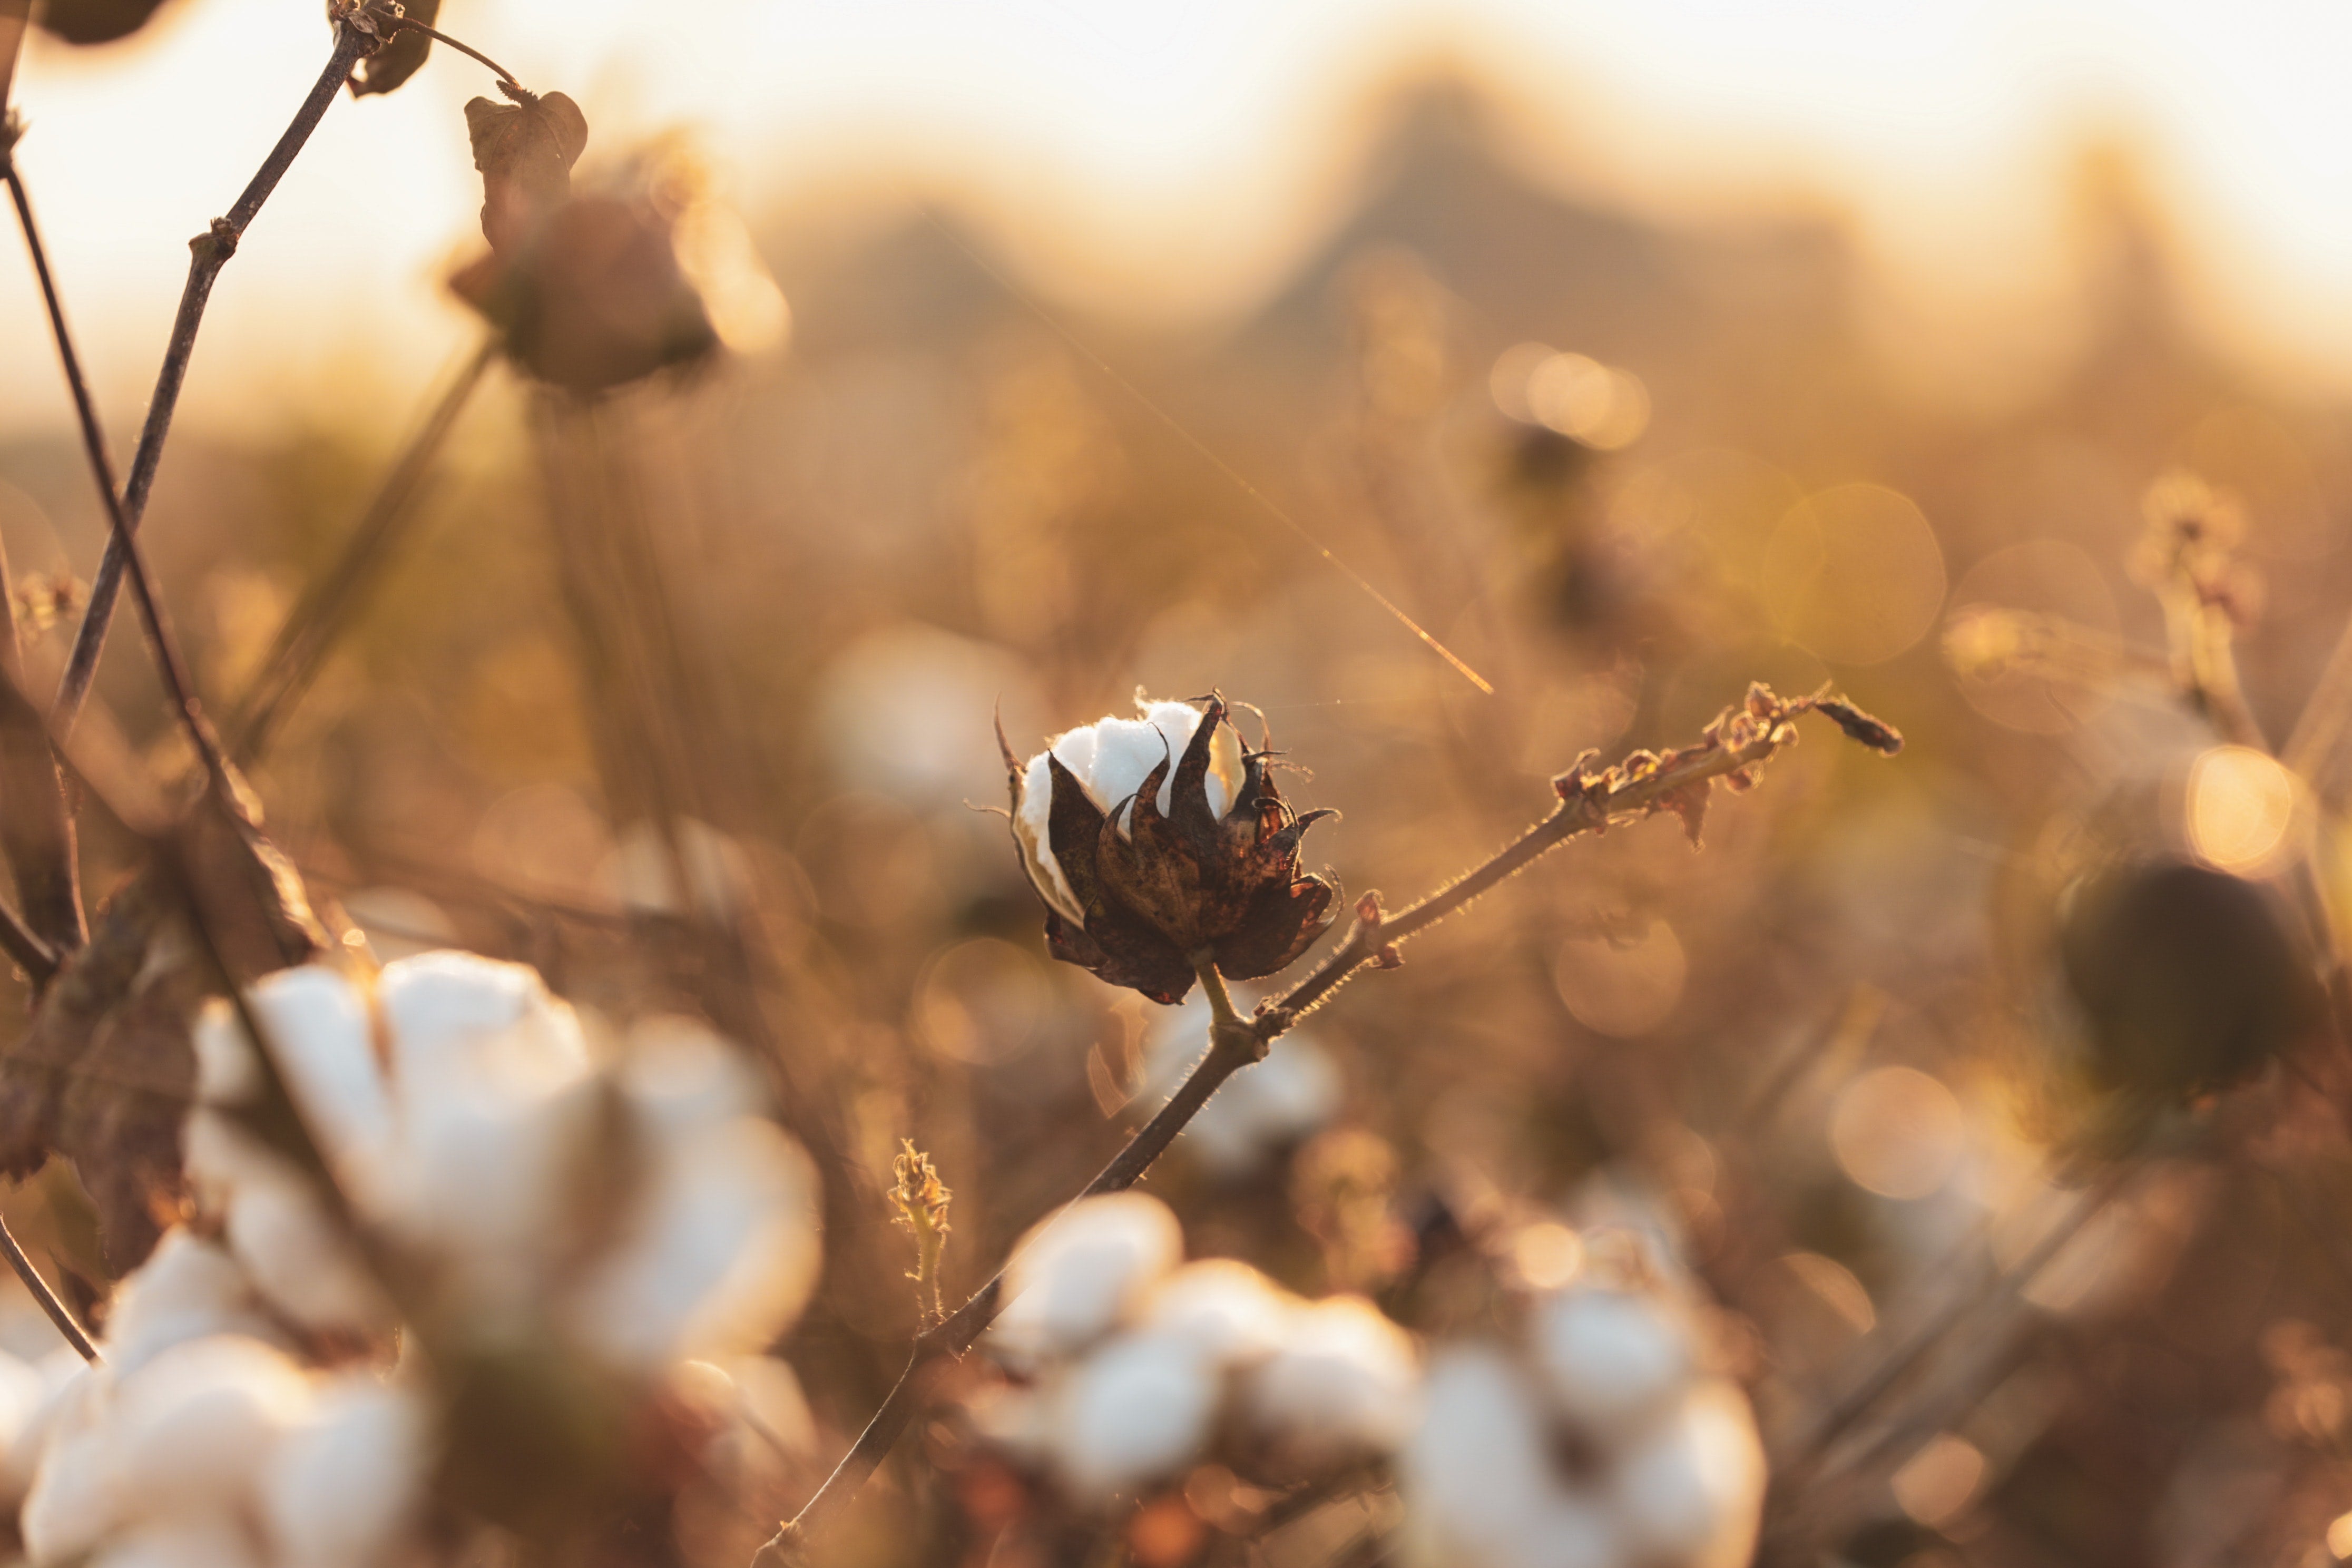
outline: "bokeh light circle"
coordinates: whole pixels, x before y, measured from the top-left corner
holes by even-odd
[[[2215,868],[2241,875],[2255,875],[2271,868],[2288,844],[2300,795],[2294,778],[2284,766],[2264,752],[2240,745],[2221,745],[2201,752],[2190,766],[2187,785],[2186,827],[2191,849]]]
[[[1760,584],[1765,601],[1781,634],[1832,664],[1871,665],[1897,657],[1919,641],[1933,626],[1945,596],[1947,583],[1942,550],[1927,520],[1909,499],[1883,486],[1854,482],[1808,496],[1781,519],[1765,550]]]
[[[1682,945],[1669,923],[1656,920],[1641,939],[1628,942],[1604,939],[1572,939],[1563,944],[1554,968],[1555,983],[1565,1005],[1581,1022],[1600,1034],[1621,1038],[1648,1035],[1666,1020],[1681,999],[1687,977],[1687,961]]]
[[[1965,1148],[1966,1122],[1957,1098],[1938,1079],[1911,1067],[1888,1066],[1864,1072],[1847,1085],[1836,1100],[1830,1129],[1832,1149],[1840,1169],[1858,1185],[1878,1195],[1901,1200],[1923,1198],[1940,1189],[1956,1169]]]

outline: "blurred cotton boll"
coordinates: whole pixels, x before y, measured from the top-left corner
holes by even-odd
[[[1099,1500],[1180,1473],[1199,1456],[1210,1434],[1222,1394],[1215,1358],[1197,1341],[1173,1334],[1143,1334],[1118,1339],[1094,1352],[1060,1386],[1053,1407],[1052,1451],[1059,1471],[1073,1492],[1084,1499]]]
[[[1246,1175],[1328,1125],[1341,1107],[1346,1088],[1335,1058],[1307,1032],[1292,1030],[1274,1041],[1265,1059],[1231,1078],[1181,1132],[1179,1142],[1214,1173],[1231,1177]],[[1172,1092],[1206,1049],[1211,1019],[1207,998],[1196,995],[1171,1012],[1153,1016],[1143,1051],[1147,1092],[1163,1098]],[[1234,1005],[1246,1014],[1255,998],[1243,988],[1234,987]]]
[[[1284,1345],[1301,1303],[1247,1264],[1223,1258],[1191,1262],[1166,1279],[1153,1292],[1142,1318],[1148,1331],[1190,1341],[1223,1365],[1244,1366],[1262,1362]]]
[[[1244,1402],[1247,1416],[1286,1464],[1315,1467],[1384,1456],[1404,1441],[1417,1415],[1419,1368],[1412,1339],[1363,1298],[1342,1296],[1319,1300],[1290,1315],[1276,1350],[1245,1376]]]
[[[1012,1365],[1033,1366],[1048,1358],[1073,1355],[1128,1321],[1152,1285],[1181,1260],[1182,1237],[1174,1215],[1156,1199],[1127,1192],[1081,1200],[1032,1229],[1018,1244],[1007,1269],[1006,1305],[990,1331],[987,1343],[993,1353]]]
[[[328,1568],[365,1568],[384,1559],[387,1547],[403,1534],[422,1502],[431,1454],[429,1414],[412,1390],[386,1384],[366,1374],[345,1374],[320,1386],[305,1421],[279,1445],[260,1478],[261,1505],[267,1531],[280,1560]]]
[[[990,715],[1000,712],[1009,729],[1024,729],[1038,707],[1032,679],[1022,662],[1002,648],[919,623],[906,623],[866,633],[834,656],[819,681],[818,725],[832,770],[842,786],[883,795],[917,809],[955,805],[965,799],[992,800],[1003,785]]]
[[[1538,1304],[1531,1317],[1531,1339],[1549,1396],[1568,1418],[1600,1428],[1643,1421],[1676,1394],[1691,1371],[1691,1351],[1685,1329],[1668,1316],[1664,1305],[1644,1295],[1609,1289],[1569,1289]]]
[[[1169,1271],[1181,1245],[1172,1215],[1156,1200],[1131,1194],[1082,1201],[1062,1223],[1084,1222],[1051,1254],[1052,1229],[1014,1268],[1038,1282],[1040,1294],[1018,1296],[999,1325],[1058,1285],[1071,1307],[1057,1335],[1038,1331],[1045,1314],[1038,1306],[1011,1348],[990,1339],[995,1359],[1023,1382],[983,1387],[966,1403],[971,1429],[998,1458],[1054,1482],[1067,1500],[1090,1511],[1170,1482],[1209,1462],[1286,1485],[1386,1458],[1414,1427],[1421,1368],[1412,1339],[1361,1297],[1304,1301],[1238,1259],[1202,1259]]]
[[[799,1310],[815,1269],[814,1176],[801,1150],[756,1110],[756,1089],[724,1041],[686,1020],[649,1020],[633,1030],[613,1068],[593,1068],[578,1017],[524,967],[446,952],[394,962],[365,998],[343,974],[319,966],[281,972],[254,988],[253,1008],[353,1208],[429,1267],[433,1303],[486,1338],[529,1337],[555,1327],[612,1368],[650,1373],[678,1355],[757,1350]],[[310,1327],[378,1334],[390,1325],[389,1310],[305,1180],[233,1121],[257,1075],[249,1043],[225,1007],[199,1022],[200,1104],[188,1121],[189,1163],[203,1209],[225,1216],[225,1236],[242,1277],[279,1311]],[[598,1208],[604,1228],[583,1258],[574,1216],[584,1185],[617,1179]],[[177,1262],[185,1247],[169,1243],[158,1259]]]
[[[689,1020],[651,1020],[633,1030],[620,1074],[623,1089],[650,1142],[649,1178],[621,1244],[582,1289],[576,1321],[584,1338],[615,1363],[656,1367],[680,1354],[723,1354],[757,1349],[803,1304],[816,1274],[815,1178],[805,1154],[775,1126],[749,1113],[756,1098],[748,1074],[722,1041]]]
[[[1532,1300],[1519,1342],[1448,1346],[1433,1355],[1418,1426],[1404,1446],[1399,1468],[1410,1561],[1438,1568],[1549,1568],[1556,1564],[1642,1564],[1651,1568],[1738,1568],[1754,1552],[1766,1476],[1762,1448],[1746,1397],[1728,1381],[1704,1373],[1689,1319],[1653,1274],[1603,1268]]]

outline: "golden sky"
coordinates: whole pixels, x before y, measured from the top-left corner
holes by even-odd
[[[1795,206],[1841,212],[1921,321],[2006,322],[2021,334],[2062,295],[2066,171],[2085,137],[2129,138],[2173,213],[2210,331],[2240,351],[2336,386],[2352,376],[2352,6],[2305,3],[2226,7],[2172,0],[1648,0],[1639,6],[1567,0],[449,0],[444,22],[536,86],[572,92],[594,126],[590,157],[666,130],[692,132],[751,212],[793,190],[892,177],[956,194],[1051,295],[1180,317],[1242,305],[1328,221],[1370,90],[1437,58],[1487,77],[1514,108],[1519,160],[1562,185],[1683,222]],[[329,44],[317,0],[175,0],[144,37],[109,49],[76,52],[36,39],[16,89],[32,132],[19,150],[110,420],[136,420],[185,269],[184,241],[232,199],[311,80]],[[393,98],[339,101],[220,283],[184,416],[214,426],[267,423],[293,402],[346,412],[384,409],[394,425],[467,331],[436,279],[472,237],[478,200],[458,106],[488,85],[472,64],[443,53]],[[27,270],[13,240],[0,271],[0,429],[64,425]]]

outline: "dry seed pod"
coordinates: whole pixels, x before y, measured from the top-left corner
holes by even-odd
[[[1139,701],[1142,721],[1110,719],[1058,736],[1047,750],[1022,763],[1000,736],[1011,790],[1013,831],[1032,884],[1047,907],[1046,936],[1053,955],[1167,1005],[1181,1001],[1194,981],[1192,955],[1206,952],[1227,978],[1247,980],[1276,973],[1295,961],[1330,924],[1339,890],[1335,883],[1300,871],[1297,848],[1306,827],[1331,812],[1294,813],[1271,778],[1269,751],[1251,752],[1237,740],[1222,700],[1213,694],[1201,704]]]
[[[2122,865],[2079,882],[2066,895],[2060,934],[2060,955],[2066,984],[2082,1009],[2091,1042],[2093,1075],[2102,1087],[2177,1101],[2230,1086],[2254,1074],[2308,1025],[2317,1007],[2315,981],[2290,937],[2272,896],[2255,883],[2190,863],[2164,860]]]

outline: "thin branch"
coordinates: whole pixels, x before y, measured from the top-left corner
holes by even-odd
[[[86,1362],[96,1363],[102,1359],[94,1342],[40,1273],[5,1224],[5,1219],[0,1219],[0,1250],[26,1289],[66,1339]]]
[[[469,358],[399,456],[344,545],[341,555],[324,574],[313,580],[288,616],[229,723],[233,750],[241,761],[264,753],[286,715],[308,690],[371,574],[381,570],[435,458],[498,353],[495,342],[485,342]]]
[[[110,495],[110,520],[113,530],[60,684],[54,710],[58,733],[69,734],[95,676],[124,572],[131,561],[130,544],[142,518],[212,287],[255,217],[343,86],[356,62],[377,47],[381,40],[346,21],[339,24],[332,53],[314,87],[255,176],[226,214],[190,242],[192,263],[167,350],[119,503],[113,501],[110,469],[100,475]]]
[[[1381,913],[1377,893],[1360,899],[1348,940],[1303,981],[1245,1021],[1236,1014],[1208,952],[1192,957],[1213,1013],[1209,1048],[1175,1093],[1081,1193],[1086,1197],[1132,1188],[1228,1077],[1265,1056],[1272,1040],[1368,965],[1395,967],[1395,944],[1461,910],[1556,846],[1578,835],[1668,810],[1695,822],[1713,781],[1748,773],[1796,738],[1791,719],[1808,710],[1823,712],[1856,739],[1889,753],[1901,746],[1899,735],[1825,692],[1785,703],[1757,685],[1743,708],[1727,709],[1698,744],[1660,757],[1642,752],[1612,770],[1591,772],[1589,754],[1553,783],[1562,800],[1557,810],[1485,863],[1391,918]],[[1002,1268],[950,1317],[916,1338],[909,1363],[877,1413],[818,1491],[753,1557],[751,1568],[790,1568],[801,1561],[810,1542],[841,1514],[916,1417],[931,1364],[964,1354],[993,1319],[1002,1302],[1006,1273]]]
[[[144,559],[115,489],[110,459],[21,178],[11,164],[6,180],[41,283],[53,333],[70,388],[86,449],[110,521],[109,563],[120,554],[128,563],[134,592],[163,682],[209,774],[225,784],[223,760],[169,629]],[[70,721],[71,714],[61,710],[57,719],[61,725]],[[89,615],[98,614],[95,592]]]
[[[406,30],[418,32],[470,58],[492,70],[499,79],[502,88],[509,90],[508,94],[524,102],[535,101],[536,96],[524,88],[509,71],[482,52],[448,35],[413,18],[403,16],[391,19],[390,25],[394,31]]]

